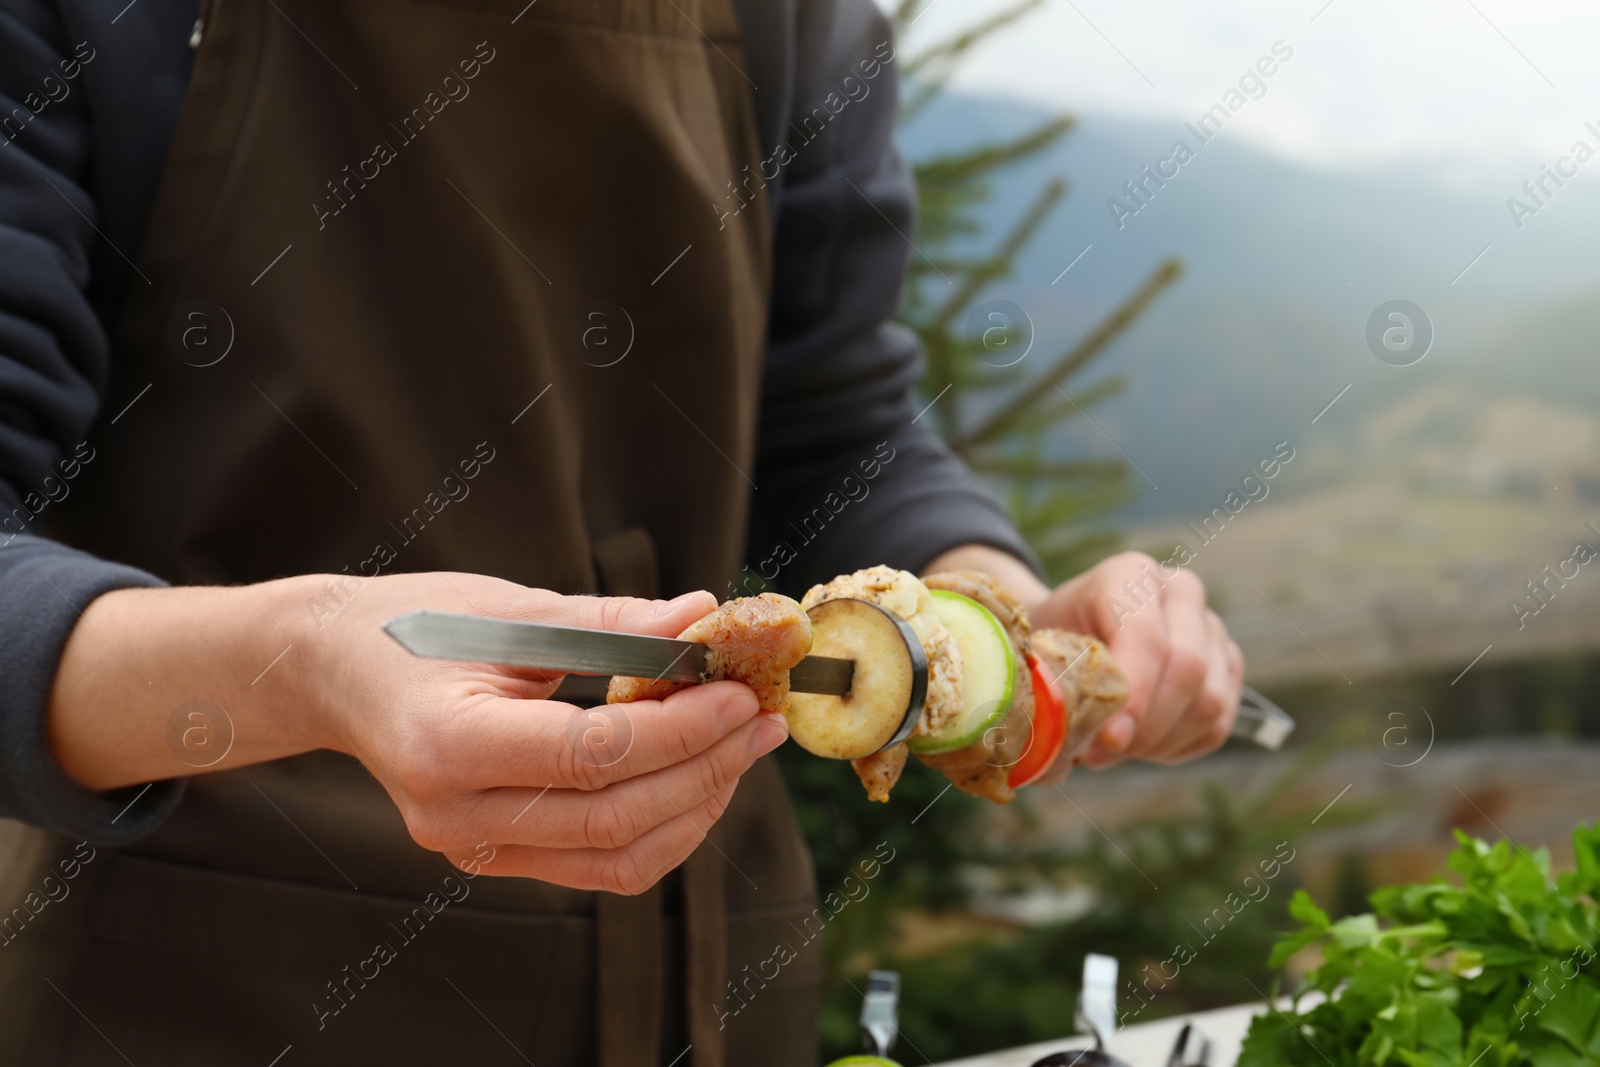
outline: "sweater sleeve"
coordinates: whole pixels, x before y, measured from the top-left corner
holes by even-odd
[[[59,768],[48,747],[45,722],[52,685],[65,641],[91,599],[112,589],[161,584],[148,574],[99,560],[38,537],[39,521],[50,509],[71,507],[72,483],[93,455],[83,442],[110,375],[108,343],[86,294],[97,209],[84,187],[89,140],[85,95],[75,83],[93,46],[68,44],[51,4],[23,0],[0,6],[0,815],[107,845],[132,839],[156,826],[176,806],[182,787],[178,781],[96,795],[74,784]]]
[[[888,21],[870,0],[813,3],[799,21],[796,85],[788,127],[761,172],[781,175],[776,211],[773,296],[748,568],[789,593],[857,568],[882,563],[917,571],[944,551],[965,544],[984,544],[1009,552],[1039,571],[1039,564],[1002,507],[921,420],[916,388],[923,356],[914,334],[891,321],[899,305],[914,229],[915,185],[892,137],[899,103],[895,50]]]

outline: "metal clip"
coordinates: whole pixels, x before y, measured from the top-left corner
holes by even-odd
[[[895,1044],[898,1033],[898,1000],[900,989],[900,980],[897,972],[875,970],[869,972],[867,989],[861,1011],[860,1024],[867,1051],[878,1056],[886,1056]]]
[[[1210,1067],[1211,1063],[1212,1043],[1189,1023],[1185,1023],[1181,1030],[1169,1055],[1166,1067]],[[1191,1049],[1191,1037],[1196,1047]]]
[[[1274,751],[1278,750],[1296,727],[1294,719],[1274,703],[1249,686],[1242,686],[1239,711],[1231,736],[1247,739],[1263,748]]]
[[[1095,1039],[1097,1049],[1104,1050],[1107,1039],[1116,1032],[1116,986],[1119,962],[1113,957],[1088,952],[1085,957],[1082,974],[1082,984],[1077,1011],[1078,1021],[1089,1029]]]

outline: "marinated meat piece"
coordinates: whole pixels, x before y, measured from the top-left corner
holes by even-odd
[[[648,700],[661,700],[695,683],[685,682],[676,682],[663,679],[650,679],[619,676],[613,676],[608,686],[607,695],[607,703],[621,703]]]
[[[811,622],[795,601],[777,594],[765,593],[726,602],[684,630],[679,639],[701,642],[708,646],[706,662],[708,680],[733,679],[751,686],[764,712],[786,712],[789,698],[789,670],[809,652],[812,641]],[[608,704],[661,698],[690,684],[614,676],[607,691]]]
[[[1064,777],[1073,765],[1081,762],[1094,736],[1103,724],[1126,704],[1129,694],[1127,679],[1106,647],[1095,638],[1059,629],[1034,631],[1030,648],[1047,669],[1067,703],[1069,715],[1068,737],[1057,760],[1038,780],[1039,784],[1052,784]]]
[[[938,572],[922,579],[929,589],[940,589],[964,595],[978,602],[993,614],[1020,648],[1026,648],[1031,631],[1031,625],[1026,614],[1026,610],[1016,598],[996,580],[985,573],[973,571]]]
[[[1031,683],[1025,662],[1019,658],[1019,675],[1010,708],[998,724],[986,731],[978,741],[962,749],[938,754],[916,754],[920,761],[944,774],[956,787],[966,793],[1000,803],[1008,803],[1015,798],[1015,792],[1008,782],[1009,770],[1025,753],[1034,711]]]
[[[812,644],[812,632],[809,618],[794,600],[774,593],[764,593],[757,596],[732,600],[687,628],[679,637],[686,640],[701,641],[708,645],[707,667],[709,678],[741,681],[753,689],[764,712],[781,713],[787,710],[790,689],[789,670],[809,652]]]
[[[908,750],[903,742],[866,757],[850,761],[851,765],[868,793],[869,800],[887,803],[893,787],[899,779],[907,760]]]
[[[914,735],[928,734],[959,713],[962,706],[962,663],[959,650],[949,632],[940,624],[932,621],[930,616],[927,621],[931,623],[919,636],[928,665],[928,683],[923,714],[913,732]]]
[[[991,764],[983,762],[964,768],[954,768],[943,766],[937,762],[939,757],[918,755],[923,762],[940,770],[956,788],[970,795],[990,800],[996,803],[1008,803],[1015,799],[1015,792],[1007,782],[1007,773],[1003,767],[998,770]]]
[[[1036,631],[1031,645],[1033,652],[1055,666],[1053,673],[1064,692],[1069,683],[1076,697],[1077,706],[1066,747],[1073,748],[1082,739],[1091,735],[1108,719],[1125,705],[1129,695],[1127,679],[1109,651],[1099,640],[1089,636],[1059,629]]]
[[[845,598],[864,600],[888,609],[909,622],[919,615],[927,612],[931,618],[932,602],[924,583],[910,572],[880,565],[837,577],[826,583],[814,586],[802,598],[801,607],[807,610],[826,600]]]

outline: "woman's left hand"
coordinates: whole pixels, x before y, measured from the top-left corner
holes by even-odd
[[[1109,558],[1055,589],[1030,612],[1037,627],[1062,627],[1102,639],[1128,678],[1131,693],[1126,707],[1102,726],[1086,762],[1100,768],[1131,757],[1173,764],[1213,751],[1227,740],[1236,717],[1243,676],[1243,656],[1216,613],[1207,608],[1204,583],[1184,567],[1169,576],[1154,559],[1142,553],[1127,552]]]
[[[1102,726],[1087,756],[1089,766],[1106,767],[1129,757],[1174,764],[1214,751],[1228,738],[1237,714],[1244,668],[1242,654],[1216,613],[1207,608],[1203,582],[1186,568],[1165,568],[1144,553],[1126,552],[1107,559],[1053,590],[1044,587],[1023,564],[1007,554],[982,546],[965,546],[940,556],[926,571],[969,569],[987,571],[1012,590],[1027,607],[1035,628],[1058,627],[1098,637],[1107,647],[1129,680],[1130,696],[1126,706]]]

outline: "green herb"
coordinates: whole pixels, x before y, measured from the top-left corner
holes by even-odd
[[[1600,905],[1600,826],[1574,830],[1575,870],[1551,879],[1547,850],[1532,853],[1503,841],[1491,846],[1460,832],[1448,866],[1462,881],[1459,887],[1438,879],[1429,884],[1387,887],[1370,895],[1373,912],[1332,921],[1303,890],[1295,893],[1289,912],[1303,927],[1277,942],[1269,962],[1275,969],[1310,945],[1319,949],[1323,960],[1309,975],[1290,1012],[1272,1011],[1255,1019],[1244,1043],[1238,1067],[1344,1067],[1393,1064],[1397,1067],[1572,1067],[1600,1063]],[[1301,999],[1314,990],[1326,998],[1302,1011]]]

